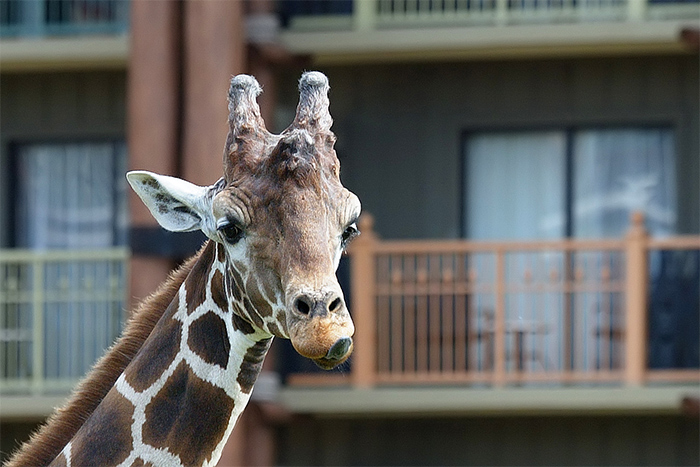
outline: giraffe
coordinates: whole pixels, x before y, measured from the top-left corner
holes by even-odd
[[[128,181],[162,227],[172,231],[202,230],[208,238],[205,245],[136,310],[121,337],[77,387],[66,406],[58,410],[6,466],[11,467],[34,465],[69,466],[172,466],[215,465],[240,413],[248,401],[273,337],[289,338],[295,350],[327,370],[344,362],[352,352],[354,327],[334,272],[347,243],[359,233],[355,223],[360,213],[360,200],[341,184],[329,106],[327,78],[320,72],[304,72],[299,82],[300,97],[294,122],[278,136],[266,130],[256,99],[262,90],[253,76],[239,75],[231,79],[229,94],[229,131],[224,150],[223,179],[205,188],[177,178],[141,171],[127,173]]]

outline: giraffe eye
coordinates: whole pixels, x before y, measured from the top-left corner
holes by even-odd
[[[227,242],[231,244],[235,244],[242,239],[244,233],[241,227],[235,223],[226,220],[225,222],[220,222],[217,228],[222,238]]]
[[[359,229],[358,231],[355,221],[345,228],[342,234],[342,243],[344,247],[353,239],[360,234]]]

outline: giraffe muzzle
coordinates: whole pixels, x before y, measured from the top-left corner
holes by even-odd
[[[346,361],[353,349],[353,342],[354,326],[340,291],[331,289],[318,291],[300,290],[293,294],[288,303],[287,321],[289,332],[289,336],[295,349],[302,355],[310,359],[323,369],[330,369]]]

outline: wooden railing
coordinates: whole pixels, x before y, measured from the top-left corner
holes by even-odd
[[[360,388],[386,384],[482,384],[496,386],[523,384],[621,383],[640,386],[651,381],[700,381],[700,370],[692,357],[698,343],[686,342],[682,345],[695,347],[689,363],[654,370],[648,369],[650,286],[661,279],[659,265],[672,251],[684,256],[690,276],[685,279],[696,292],[680,299],[689,301],[696,324],[699,302],[697,294],[700,237],[650,238],[645,231],[642,214],[634,214],[628,234],[622,239],[494,243],[457,240],[433,241],[381,241],[373,231],[371,216],[362,216],[360,227],[362,234],[351,246],[351,310],[356,327],[355,346],[349,379],[342,375],[293,375],[288,378],[289,384],[349,384]]]

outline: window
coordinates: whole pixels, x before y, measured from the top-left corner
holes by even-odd
[[[20,391],[30,388],[47,392],[64,391],[86,372],[120,333],[124,318],[126,282],[126,249],[118,247],[127,245],[126,146],[123,142],[32,144],[15,146],[12,185],[13,218],[9,225],[14,246],[19,247],[0,260],[0,356],[0,377],[7,389]]]
[[[677,229],[677,189],[674,133],[670,128],[569,129],[538,131],[483,132],[469,134],[464,143],[464,235],[473,240],[538,240],[564,238],[620,238],[628,231],[632,211],[644,212],[648,232],[655,237],[675,234]],[[520,343],[520,353],[539,356],[530,363],[548,368],[619,368],[622,342],[619,336],[624,327],[622,302],[616,289],[583,289],[569,293],[520,291],[516,286],[506,297],[506,325],[514,329],[543,329],[540,336],[533,335]],[[654,351],[649,364],[658,367],[697,367],[696,349],[697,333],[688,337],[681,333],[685,323],[697,322],[697,252],[655,252],[649,255],[651,277],[650,346]],[[618,282],[622,281],[621,256],[617,253],[581,250],[567,253],[545,251],[540,253],[517,252],[505,257],[505,279],[507,284],[555,283],[564,276],[577,281]],[[489,316],[478,307],[471,312],[476,316]]]
[[[619,129],[600,129],[517,132],[493,132],[475,133],[466,138],[464,225],[465,236],[474,239],[512,239],[525,240],[570,237],[589,238],[622,236],[628,227],[630,212],[637,210],[644,211],[650,233],[657,236],[673,234],[676,230],[676,199],[675,152],[673,131],[667,128],[623,128]]]
[[[124,143],[85,143],[81,144],[32,144],[18,147],[16,161],[16,192],[14,242],[17,247],[36,249],[92,249],[126,245],[127,236],[126,157],[126,148]]]

